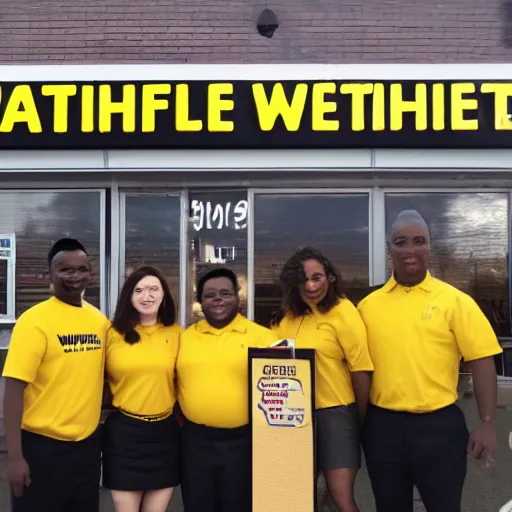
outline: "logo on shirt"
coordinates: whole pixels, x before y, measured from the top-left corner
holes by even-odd
[[[65,353],[76,352],[83,352],[97,350],[101,349],[101,341],[96,334],[64,334],[62,335],[57,335],[59,341],[63,348]]]
[[[438,308],[434,306],[429,306],[423,311],[422,318],[425,319],[431,319],[433,315]]]

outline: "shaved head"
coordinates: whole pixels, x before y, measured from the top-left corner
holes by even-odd
[[[410,209],[401,212],[393,223],[388,239],[389,251],[393,261],[394,275],[398,282],[407,286],[411,286],[419,283],[425,278],[427,271],[430,248],[430,236],[428,226],[421,214],[415,210]]]
[[[401,211],[393,223],[388,238],[388,243],[391,244],[392,238],[394,233],[404,227],[411,226],[417,226],[422,228],[427,234],[430,241],[430,232],[427,224],[422,215],[418,211],[411,209]]]

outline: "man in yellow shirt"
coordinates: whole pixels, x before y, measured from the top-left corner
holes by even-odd
[[[251,434],[249,424],[248,381],[248,347],[268,347],[277,340],[277,335],[270,330],[246,319],[239,312],[238,284],[236,275],[228,269],[217,268],[204,275],[199,281],[197,287],[197,298],[201,304],[205,319],[189,327],[182,335],[176,366],[178,383],[178,401],[185,419],[182,430],[182,492],[184,507],[187,512],[245,512],[251,510]]]
[[[428,227],[419,213],[413,210],[405,210],[394,222],[389,240],[389,249],[393,262],[394,274],[385,285],[361,301],[358,307],[367,328],[369,348],[374,367],[369,409],[363,431],[363,445],[378,512],[411,512],[413,505],[413,487],[417,486],[427,510],[438,512],[460,512],[462,492],[466,473],[468,444],[473,457],[489,462],[496,445],[494,426],[496,410],[497,381],[494,356],[502,351],[490,324],[474,300],[466,294],[431,276],[427,269],[430,250],[430,236]],[[463,412],[456,406],[458,374],[461,355],[471,366],[481,422],[469,437]]]
[[[12,512],[98,512],[101,456],[99,437],[96,432],[99,425],[104,377],[104,350],[108,321],[97,309],[82,299],[82,294],[90,282],[91,268],[87,254],[82,244],[73,239],[60,239],[50,250],[48,259],[54,296],[34,306],[21,315],[14,328],[3,373],[5,379],[4,416],[8,457],[7,476],[12,488]]]

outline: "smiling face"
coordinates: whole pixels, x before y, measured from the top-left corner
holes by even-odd
[[[158,312],[164,297],[164,292],[160,280],[154,276],[146,276],[139,281],[134,287],[131,298],[131,302],[133,306],[141,316],[141,320],[145,319],[156,320],[158,316]]]
[[[51,282],[55,296],[64,302],[76,305],[81,305],[82,294],[89,284],[91,279],[91,269],[89,260],[87,256],[83,251],[78,250],[76,251],[63,251],[56,254],[51,263]]]
[[[324,268],[320,262],[314,259],[310,259],[303,263],[303,267],[306,280],[299,288],[299,292],[302,299],[306,304],[313,305],[317,305],[324,299],[328,292],[329,286],[329,281]]]
[[[228,277],[218,277],[207,280],[204,284],[201,301],[202,308],[205,318],[209,324],[217,328],[221,328],[227,325],[234,319],[238,312],[239,308],[239,302],[237,294],[232,282]]]
[[[430,251],[429,231],[422,223],[404,222],[395,227],[391,239],[390,249],[390,254],[392,258],[395,275],[398,281],[408,285],[414,285],[420,283],[424,278],[427,271]]]

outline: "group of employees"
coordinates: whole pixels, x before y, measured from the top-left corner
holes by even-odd
[[[358,512],[353,490],[363,448],[378,512],[412,512],[414,485],[418,489],[428,512],[460,512],[468,449],[474,457],[490,464],[496,443],[494,425],[496,410],[497,381],[494,357],[502,351],[493,330],[479,307],[469,296],[430,275],[427,268],[431,241],[427,225],[417,211],[405,210],[395,220],[388,241],[394,272],[386,284],[355,306],[345,297],[340,273],[324,255],[309,246],[298,251],[285,263],[281,274],[282,310],[274,316],[269,330],[240,315],[237,276],[227,268],[217,268],[202,276],[197,284],[197,296],[205,318],[184,330],[176,322],[176,307],[163,274],[149,265],[135,269],[124,283],[112,322],[82,298],[92,271],[86,249],[75,239],[60,239],[48,255],[53,296],[22,314],[14,327],[3,373],[5,380],[4,415],[8,457],[7,474],[12,490],[12,512],[98,512],[100,472],[103,467],[103,486],[111,490],[116,512],[166,512],[175,486],[181,484],[185,512],[251,512],[251,436],[248,412],[248,347],[268,347],[281,338],[294,338],[296,347],[316,350],[316,450],[319,470],[323,472],[331,498],[340,512]],[[464,416],[456,404],[460,356],[470,365],[481,421],[469,436]],[[114,410],[99,429],[105,379]]]

